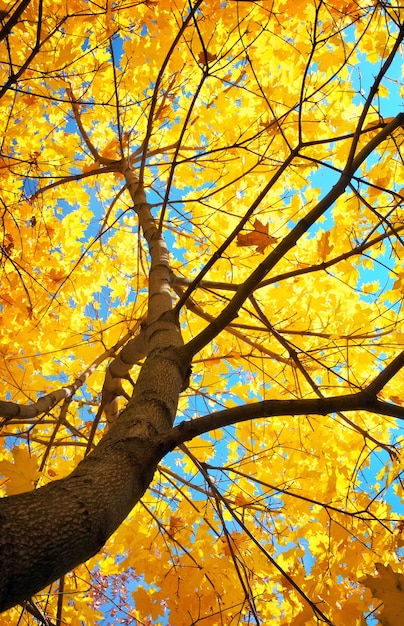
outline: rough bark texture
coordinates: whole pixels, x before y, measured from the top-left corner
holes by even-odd
[[[89,456],[85,458],[69,476],[28,493],[0,499],[0,611],[4,610],[28,598],[65,573],[96,554],[142,496],[150,483],[161,456],[156,435],[164,433],[173,425],[179,395],[188,369],[181,347],[170,347],[151,352],[143,366],[131,400],[114,425]]]

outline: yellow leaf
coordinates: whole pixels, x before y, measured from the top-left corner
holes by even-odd
[[[402,626],[404,611],[404,574],[399,572],[394,572],[390,565],[386,566],[380,563],[376,563],[377,577],[369,575],[362,578],[360,582],[371,590],[373,596],[377,598],[383,602],[383,606],[379,611],[379,619],[382,626]]]
[[[12,452],[14,458],[14,462],[6,461],[0,461],[0,472],[6,479],[5,483],[7,495],[12,495],[28,491],[33,489],[37,480],[41,474],[38,471],[37,461],[35,457],[30,454],[28,448],[15,447]]]
[[[385,97],[383,98],[389,97],[390,93],[390,91],[384,85],[380,85],[378,89],[378,95],[381,97]],[[385,121],[386,123],[386,118]]]
[[[289,626],[305,626],[309,621],[313,619],[313,610],[309,605],[305,604],[303,610],[297,615],[293,619],[290,623]]]

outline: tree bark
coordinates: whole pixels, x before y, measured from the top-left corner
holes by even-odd
[[[131,399],[115,424],[98,445],[77,467],[69,476],[27,493],[0,499],[0,612],[30,597],[74,567],[96,554],[142,496],[150,483],[163,453],[156,436],[168,431],[173,424],[179,395],[187,375],[188,367],[181,347],[169,347],[151,352],[142,368]]]

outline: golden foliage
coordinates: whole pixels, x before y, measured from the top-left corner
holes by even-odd
[[[198,334],[222,309],[244,281],[333,186],[351,151],[360,152],[396,115],[396,101],[404,92],[398,55],[388,76],[382,69],[403,30],[403,10],[398,3],[294,0],[247,2],[210,0],[187,3],[111,0],[101,2],[33,0],[8,32],[0,33],[1,183],[0,398],[19,403],[35,402],[44,393],[71,384],[93,363],[91,374],[73,398],[33,420],[13,419],[4,425],[0,466],[2,493],[10,495],[69,473],[83,456],[100,399],[106,360],[129,336],[146,311],[149,258],[117,166],[124,157],[141,177],[171,249],[177,296],[216,254],[215,262],[182,311],[181,321],[185,342]],[[395,420],[377,414],[328,414],[250,420],[191,441],[188,455],[178,451],[168,456],[149,492],[107,544],[104,553],[65,577],[62,594],[56,585],[34,601],[52,620],[62,606],[62,623],[173,624],[177,626],[231,624],[315,625],[320,611],[334,626],[363,625],[380,600],[385,603],[380,623],[396,626],[402,599],[396,589],[403,576],[400,506],[402,510],[401,466],[393,443],[400,438]],[[235,321],[196,357],[190,386],[179,403],[181,420],[261,399],[290,399],[338,395],[362,389],[403,346],[403,128],[390,135],[347,182],[346,190],[278,262],[246,300]],[[402,371],[384,388],[382,398],[403,405],[404,375]],[[9,3],[0,2],[0,25],[5,29],[15,10]],[[0,624],[17,623],[20,608],[0,616]],[[372,578],[375,562],[383,558],[379,578]],[[382,586],[394,577],[394,591]]]

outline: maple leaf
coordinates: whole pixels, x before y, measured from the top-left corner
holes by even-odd
[[[243,507],[247,505],[248,505],[249,501],[244,495],[242,492],[238,492],[235,496],[234,498],[234,502],[235,506],[239,507]]]
[[[169,530],[168,528],[167,532],[170,537],[174,537],[175,533],[179,530],[184,526],[183,518],[178,516],[171,516],[170,519]]]
[[[220,538],[221,542],[221,547],[222,551],[225,556],[231,556],[235,552],[241,549],[241,545],[245,540],[243,533],[233,532],[225,536]]]
[[[40,474],[38,471],[37,460],[29,453],[28,449],[18,447],[13,449],[13,462],[5,460],[0,462],[0,473],[6,477],[6,490],[8,495],[16,494],[31,490],[34,486],[36,480],[39,478]]]
[[[305,604],[303,609],[299,614],[295,616],[292,622],[290,622],[289,626],[305,626],[312,619],[313,615],[313,611],[311,607],[306,604]]]
[[[201,65],[207,65],[208,63],[217,59],[217,55],[209,52],[208,50],[201,50],[197,56],[198,63]]]
[[[327,232],[323,232],[320,238],[317,243],[318,256],[324,263],[329,253],[333,250],[333,245],[329,243],[330,235],[330,231],[325,231]]]
[[[117,137],[113,137],[105,146],[102,150],[102,156],[108,158],[112,158],[112,159],[116,158],[119,153],[119,141]]]
[[[92,162],[84,165],[82,168],[83,173],[89,172],[91,171],[95,171],[100,168],[100,164],[97,160],[97,162]]]
[[[397,526],[396,531],[397,529],[397,533],[396,540],[397,546],[401,548],[404,547],[404,521],[401,521]]]
[[[256,246],[256,251],[263,254],[266,248],[269,244],[278,242],[278,238],[268,234],[268,224],[264,225],[257,217],[254,222],[254,230],[246,234],[240,233],[237,237],[237,247],[249,246],[248,247]]]
[[[404,406],[404,398],[402,398],[399,396],[394,395],[390,395],[389,398],[392,402],[401,406]]]
[[[393,285],[393,289],[396,289],[402,291],[400,292],[404,292],[404,273],[397,273],[398,278],[395,281]]]
[[[50,273],[49,271],[46,275],[52,282],[56,283],[60,283],[64,281],[67,275],[63,272],[55,270],[55,268],[51,268]]]
[[[0,300],[2,300],[8,304],[11,305],[13,305],[15,301],[14,300],[9,294],[3,293],[4,294],[0,294]]]
[[[134,478],[128,498],[139,499],[137,481],[129,455],[121,453],[138,425],[125,414],[98,450],[106,426],[99,400],[105,378],[103,363],[114,355],[117,389],[130,364],[137,363],[135,403],[147,391],[138,413],[154,424],[155,406],[177,407],[186,420],[209,408],[211,416],[262,397],[287,402],[288,411],[317,388],[325,396],[351,394],[353,381],[363,389],[373,374],[395,358],[401,349],[402,316],[392,314],[404,290],[404,276],[399,251],[402,229],[399,163],[403,138],[402,123],[378,145],[376,160],[370,155],[383,128],[398,118],[379,116],[379,99],[389,97],[393,108],[403,80],[394,62],[388,80],[381,69],[402,34],[384,2],[331,0],[314,8],[312,0],[281,0],[271,13],[264,2],[105,2],[102,9],[83,0],[58,5],[21,1],[1,24],[3,130],[0,163],[1,191],[0,402],[5,408],[30,396],[37,389],[69,393],[83,384],[83,395],[34,418],[15,417],[2,424],[4,491],[33,489],[36,485],[36,460],[44,465],[43,482],[65,478],[91,446],[101,452],[117,448],[105,481],[89,480],[89,490],[103,488],[93,502],[116,502],[116,510],[88,513],[79,505],[73,524],[56,497],[29,515],[36,533],[24,534],[9,513],[0,541],[10,529],[10,556],[2,554],[7,575],[25,562],[26,581],[49,569],[37,564],[36,546],[52,543],[50,570],[62,568],[56,555],[74,553],[76,563],[87,557],[86,540],[65,544],[66,530],[104,538],[107,519],[123,520],[122,495]],[[391,443],[391,422],[382,414],[352,414],[349,434],[335,412],[321,417],[286,414],[241,422],[193,440],[192,449],[214,481],[201,487],[193,454],[175,457],[178,474],[163,474],[106,545],[103,554],[65,578],[64,593],[45,599],[51,622],[115,623],[133,590],[136,608],[124,617],[145,624],[235,623],[254,613],[265,626],[301,626],[323,620],[316,612],[322,609],[331,623],[360,625],[372,609],[370,591],[357,584],[365,566],[373,572],[376,553],[398,570],[397,551],[404,543],[404,527],[393,525],[402,488],[398,483],[393,505],[386,497],[399,472],[390,467],[385,477],[355,485],[352,480],[364,460],[363,435],[378,449]],[[185,345],[213,331],[196,358],[190,388],[170,396],[180,371],[169,358],[162,368],[158,354],[171,321],[160,313],[171,306],[171,286],[177,295],[205,268],[208,272],[187,300],[167,345],[181,328]],[[314,177],[318,170],[353,173],[346,165],[350,151],[357,165],[368,148],[369,153],[345,192],[337,181],[327,219],[310,220],[335,181]],[[132,201],[139,173],[160,217],[157,233],[148,207]],[[123,582],[109,617],[102,614],[116,590],[116,569],[137,571],[136,587]],[[258,256],[271,249],[282,229],[290,233],[275,267]],[[396,414],[402,404],[402,370],[390,380],[387,393]],[[244,208],[260,205],[265,189],[268,225]],[[128,347],[138,332],[149,337],[136,358]],[[290,577],[282,580],[264,554],[270,540],[272,556]],[[329,273],[312,271],[330,256],[341,259]],[[361,271],[383,271],[391,272],[364,284]],[[208,464],[216,456],[222,459],[228,478]],[[24,619],[11,613],[0,616],[0,626]],[[137,442],[133,449],[140,469],[147,462]],[[41,34],[34,49],[26,27]],[[152,366],[144,366],[143,355],[151,347]],[[390,319],[391,342],[380,333]],[[366,109],[354,96],[363,86]],[[225,234],[240,233],[230,249]],[[44,525],[55,520],[58,528],[44,534]],[[381,599],[402,608],[396,595]],[[167,272],[167,253],[172,253],[173,273]],[[156,195],[167,190],[161,212]],[[381,613],[381,622],[391,626],[390,614]],[[398,574],[387,578],[394,593]],[[386,290],[373,294],[381,277]],[[370,526],[368,515],[386,522]],[[228,309],[228,326],[218,328]],[[265,318],[279,331],[269,333]],[[371,483],[387,482],[376,492]],[[299,599],[295,583],[308,598]],[[248,537],[237,518],[251,530]]]
[[[4,236],[4,242],[2,245],[2,249],[7,256],[11,255],[12,251],[14,247],[14,241],[13,237],[10,233],[6,233]]]
[[[390,565],[386,566],[380,563],[376,563],[377,577],[368,575],[361,579],[362,584],[369,588],[374,596],[383,602],[383,606],[379,611],[379,619],[381,626],[402,626],[404,611],[404,574],[398,572],[394,572]]]

